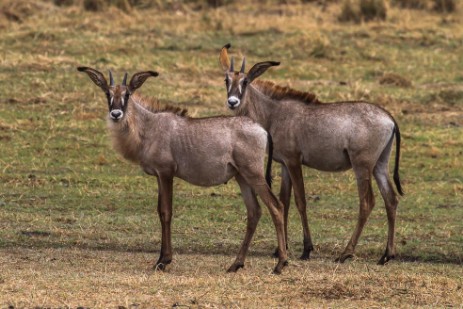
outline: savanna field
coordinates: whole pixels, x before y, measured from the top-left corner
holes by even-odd
[[[388,3],[386,20],[340,22],[344,1],[261,1],[256,3],[223,1],[115,1],[117,5],[105,6],[103,1],[48,1],[0,1],[0,308],[358,308],[463,307],[463,5],[452,12],[438,12],[430,6],[418,9],[401,8],[395,1]],[[358,215],[358,194],[353,172],[329,173],[303,168],[310,227],[315,248],[309,261],[298,260],[302,249],[302,229],[299,215],[292,199],[289,217],[289,264],[279,276],[271,272],[277,261],[272,255],[276,245],[275,229],[265,205],[243,270],[227,274],[242,241],[246,225],[246,211],[236,181],[213,188],[198,188],[176,178],[174,185],[174,209],[172,231],[174,259],[165,272],[153,270],[161,246],[161,227],[156,210],[157,181],[113,151],[106,125],[108,108],[104,94],[76,67],[89,65],[105,73],[110,68],[119,84],[125,72],[156,70],[160,77],[148,79],[138,93],[159,99],[161,103],[188,109],[190,116],[232,115],[227,108],[223,71],[218,61],[220,48],[230,41],[230,53],[239,64],[245,55],[249,68],[256,62],[271,60],[282,62],[260,77],[295,89],[316,93],[320,101],[367,100],[383,106],[396,118],[402,134],[400,173],[405,194],[399,201],[396,226],[396,259],[384,266],[377,265],[387,241],[387,219],[383,203],[375,183],[376,205],[364,229],[354,258],[343,264],[334,263],[352,234]],[[280,168],[275,162],[273,193],[279,193]]]

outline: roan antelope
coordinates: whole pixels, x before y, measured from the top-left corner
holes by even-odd
[[[374,206],[374,197],[371,184],[372,176],[375,178],[385,204],[388,221],[388,238],[385,252],[378,264],[384,264],[395,256],[394,240],[396,211],[398,200],[388,174],[388,163],[394,138],[396,138],[396,151],[394,173],[394,181],[399,194],[403,195],[399,177],[400,139],[399,127],[391,114],[379,106],[361,101],[322,103],[313,94],[279,86],[271,82],[255,80],[270,67],[279,65],[279,62],[269,61],[257,63],[245,74],[245,58],[239,72],[234,71],[233,57],[230,63],[227,51],[231,44],[227,44],[221,50],[219,61],[225,73],[225,81],[227,92],[227,105],[237,115],[247,116],[262,125],[272,136],[274,143],[274,160],[282,164],[282,181],[280,193],[280,199],[284,205],[285,235],[287,242],[287,224],[292,185],[294,189],[295,201],[301,218],[303,229],[303,251],[301,259],[309,259],[313,246],[307,221],[305,192],[301,164],[323,171],[338,172],[352,168],[356,176],[360,205],[359,215],[356,227],[351,238],[343,252],[337,259],[341,263],[352,256],[364,226]]]
[[[256,192],[268,207],[276,229],[279,260],[273,272],[280,273],[287,262],[283,217],[283,206],[271,191],[268,183],[271,177],[272,147],[271,137],[261,126],[246,117],[215,117],[194,119],[187,116],[185,110],[171,107],[161,108],[154,102],[133,93],[151,76],[158,76],[157,72],[150,71],[135,73],[127,86],[127,72],[121,85],[115,85],[110,71],[110,85],[100,71],[85,67],[78,67],[79,71],[87,73],[91,80],[102,89],[106,96],[109,109],[108,126],[113,138],[113,145],[125,158],[140,165],[145,173],[158,177],[158,212],[162,228],[162,240],[160,256],[154,267],[162,270],[172,261],[171,228],[173,185],[173,178],[178,177],[190,183],[201,186],[212,186],[225,183],[233,177],[238,181],[247,210],[247,227],[244,240],[235,261],[229,268],[228,272],[235,272],[244,265],[244,260],[261,214],[261,210],[256,197]],[[269,157],[266,177],[263,166],[268,143]]]

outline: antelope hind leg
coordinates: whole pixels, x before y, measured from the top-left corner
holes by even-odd
[[[371,174],[367,168],[353,168],[356,174],[358,189],[360,203],[359,204],[359,214],[356,227],[349,242],[346,247],[342,254],[334,262],[344,263],[348,258],[352,258],[354,254],[354,251],[365,224],[371,212],[374,207],[374,197],[371,184]]]
[[[285,238],[284,232],[283,207],[284,207],[279,201],[273,194],[267,184],[256,186],[255,190],[265,204],[268,208],[272,218],[276,231],[278,242],[278,258],[279,260],[273,272],[276,274],[280,274],[283,268],[288,265]]]
[[[240,187],[242,197],[246,206],[247,212],[247,226],[244,240],[236,258],[233,264],[228,268],[227,272],[235,272],[244,267],[244,263],[247,252],[256,228],[261,216],[261,209],[256,197],[256,193],[244,179],[242,176],[238,175],[235,177]]]
[[[386,168],[381,169],[380,167],[375,168],[374,175],[384,201],[388,220],[388,238],[386,248],[384,253],[378,262],[379,265],[383,265],[395,258],[395,248],[394,244],[395,228],[396,210],[398,205],[398,201],[397,196],[395,192],[392,187],[389,177],[387,173],[387,165]]]

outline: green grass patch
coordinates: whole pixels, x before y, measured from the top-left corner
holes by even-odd
[[[136,295],[138,289],[156,297],[151,303],[136,299],[143,304],[156,304],[160,307],[172,306],[174,301],[163,293],[175,295],[174,281],[193,299],[207,307],[302,306],[309,303],[314,306],[458,306],[463,301],[460,294],[463,234],[463,177],[462,173],[463,125],[463,98],[461,85],[463,68],[463,33],[458,23],[440,23],[441,17],[425,11],[406,11],[407,16],[395,23],[404,11],[391,7],[386,21],[355,25],[338,23],[336,14],[341,4],[330,4],[327,11],[314,4],[275,5],[271,3],[254,6],[229,5],[212,10],[134,10],[129,13],[113,8],[104,13],[92,13],[75,6],[55,7],[52,14],[35,14],[19,23],[10,20],[0,33],[0,245],[6,263],[38,262],[35,296],[48,289],[44,281],[53,272],[45,261],[50,250],[57,256],[59,267],[73,269],[47,281],[52,291],[69,295],[74,288],[66,278],[83,286],[97,285],[103,289],[101,298],[112,299],[115,289],[108,288],[111,274],[100,272],[106,262],[116,281]],[[159,255],[161,234],[156,208],[157,180],[119,157],[111,147],[105,120],[107,109],[103,94],[75,69],[80,65],[93,66],[104,72],[111,68],[117,81],[127,72],[150,69],[161,72],[159,78],[145,83],[141,93],[187,109],[194,117],[227,114],[223,73],[218,63],[219,50],[227,41],[232,43],[231,51],[238,61],[245,55],[249,68],[256,62],[268,60],[282,61],[281,65],[268,71],[262,78],[317,94],[321,101],[366,99],[384,106],[397,120],[402,133],[402,154],[400,172],[406,194],[399,202],[396,234],[397,260],[384,268],[373,265],[383,253],[387,235],[386,213],[379,193],[375,186],[376,206],[364,230],[353,263],[341,266],[331,263],[344,248],[354,229],[358,212],[356,183],[352,172],[333,174],[304,169],[304,178],[309,207],[309,222],[315,245],[314,260],[301,263],[297,259],[302,250],[302,230],[299,216],[293,200],[289,216],[289,243],[291,263],[287,274],[278,279],[268,276],[273,262],[270,256],[276,245],[275,230],[265,208],[250,250],[247,268],[235,277],[220,277],[237,252],[246,228],[246,213],[236,182],[212,188],[198,188],[176,179],[174,189],[173,241],[175,260],[171,273],[156,275],[139,274]],[[0,276],[0,304],[30,307],[43,304],[20,293],[21,282],[30,280],[34,274],[8,266]],[[51,297],[43,306],[80,306],[64,295],[61,301]],[[274,193],[279,191],[279,166],[274,165]],[[240,283],[249,289],[240,296],[231,291]],[[256,297],[271,293],[280,296],[258,301]],[[125,281],[125,260],[130,270],[130,282]],[[105,308],[104,300],[92,303]],[[223,295],[235,295],[236,302]],[[219,289],[208,294],[210,286]],[[380,82],[387,75],[390,82]],[[80,258],[72,264],[74,254]],[[87,291],[95,300],[99,296]]]

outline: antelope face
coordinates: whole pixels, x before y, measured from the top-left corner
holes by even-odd
[[[158,76],[158,73],[154,71],[145,71],[139,72],[133,75],[128,86],[127,83],[127,72],[125,74],[121,85],[115,85],[111,71],[109,71],[109,76],[110,82],[108,86],[107,81],[102,73],[94,69],[87,67],[77,67],[78,71],[85,72],[96,85],[101,88],[106,95],[109,109],[109,117],[115,122],[121,121],[126,113],[130,97],[133,92],[140,87],[141,87],[148,77],[154,77]]]
[[[122,85],[116,85],[118,86],[113,86],[109,88],[108,94],[107,96],[108,100],[109,114],[110,119],[116,122],[120,120],[124,117],[131,94],[127,87]]]
[[[222,49],[220,53],[219,60],[221,66],[225,73],[225,81],[227,92],[227,105],[231,110],[235,110],[241,106],[243,109],[243,100],[247,88],[250,83],[266,71],[270,67],[279,65],[279,62],[271,61],[260,62],[254,65],[246,75],[245,71],[246,61],[244,57],[239,73],[234,71],[234,61],[233,57],[229,61],[228,50],[231,46],[230,44],[226,44]]]
[[[109,118],[116,122],[122,119],[127,108],[128,103],[130,96],[130,92],[126,84],[127,80],[127,73],[125,73],[123,80],[121,85],[115,85],[113,77],[111,71],[109,71],[110,84],[106,93],[108,101],[109,111]]]
[[[245,74],[241,72],[227,72],[225,75],[225,83],[227,91],[227,104],[230,109],[233,110],[237,108],[241,105],[242,101],[246,88],[248,84],[248,80]]]

